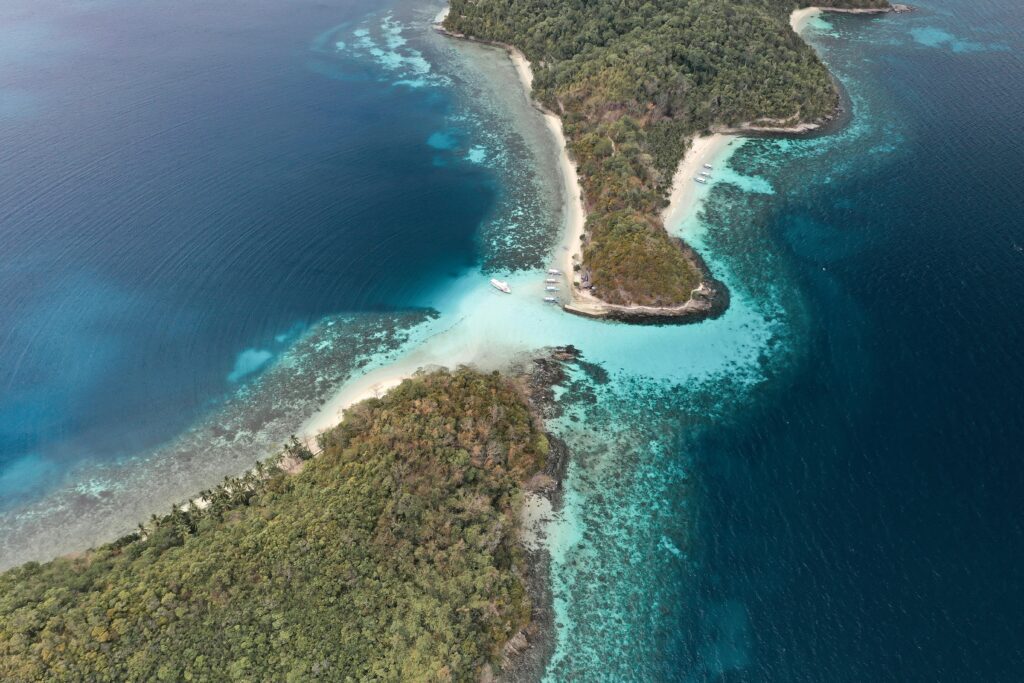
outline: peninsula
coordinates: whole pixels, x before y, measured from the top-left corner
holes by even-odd
[[[536,101],[550,115],[559,117],[578,178],[586,218],[581,228],[579,253],[570,265],[574,301],[565,308],[579,314],[638,322],[690,322],[720,315],[727,307],[728,293],[692,248],[667,233],[661,216],[674,182],[694,182],[675,173],[696,135],[717,132],[802,132],[816,128],[836,116],[841,99],[825,66],[790,26],[790,15],[803,4],[780,0],[753,4],[724,0],[708,0],[551,3],[540,0],[453,0],[442,27],[451,34],[509,47]],[[819,7],[869,12],[891,11],[888,0],[830,0]]]

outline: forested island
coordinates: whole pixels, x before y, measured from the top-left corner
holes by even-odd
[[[550,441],[515,383],[498,375],[462,369],[418,375],[379,399],[370,399],[347,410],[342,423],[321,436],[322,451],[315,457],[296,441],[283,459],[267,463],[145,523],[135,533],[78,556],[25,565],[0,574],[0,681],[403,680],[474,681],[501,664],[504,647],[527,627],[533,613],[516,519],[526,480],[545,467]],[[668,235],[660,218],[676,167],[695,135],[718,129],[787,128],[823,122],[835,114],[839,97],[824,65],[788,25],[788,15],[800,5],[780,0],[586,0],[452,0],[445,26],[451,32],[517,47],[533,63],[535,99],[561,117],[581,183],[587,215],[582,266],[609,305],[675,308],[686,303],[711,275],[691,249]],[[841,8],[885,9],[888,0],[833,0]]]
[[[678,308],[700,294],[699,285],[712,283],[701,291],[723,290],[688,246],[668,235],[660,217],[676,169],[695,135],[714,130],[786,129],[818,124],[835,116],[840,98],[825,66],[788,25],[789,13],[806,5],[885,11],[889,0],[829,0],[813,3],[784,0],[565,0],[453,0],[443,26],[450,33],[518,48],[533,65],[533,98],[561,117],[569,151],[576,159],[586,212],[582,266],[600,299],[611,305]]]
[[[323,452],[315,458],[297,442],[282,459],[202,494],[201,500],[141,526],[138,532],[78,557],[24,565],[0,575],[0,679],[7,681],[74,680],[106,681],[333,680],[470,681],[501,660],[503,646],[529,623],[532,603],[524,585],[524,561],[516,539],[521,483],[543,467],[550,444],[519,389],[504,377],[462,369],[416,376],[380,399],[370,399],[347,410],[342,424],[321,436]]]

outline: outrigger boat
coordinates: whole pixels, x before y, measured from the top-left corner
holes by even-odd
[[[559,300],[555,297],[548,296],[544,297],[544,301],[548,303],[557,303],[558,301]]]
[[[547,291],[558,291],[558,287],[554,286],[548,286],[544,289]]]
[[[559,281],[555,278],[546,278],[545,281],[545,283],[556,283]]]
[[[695,181],[702,184],[706,184],[707,180],[701,177],[695,177]]]
[[[703,163],[703,167],[707,169],[712,169],[713,167],[709,164],[705,163],[704,165]]]
[[[505,293],[511,293],[511,290],[507,282],[502,281],[495,279],[491,279],[490,284],[495,288]]]
[[[555,275],[560,275],[562,274],[560,270],[556,269],[548,269],[548,274]]]

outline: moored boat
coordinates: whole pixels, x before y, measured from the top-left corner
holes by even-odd
[[[548,269],[548,274],[555,275],[560,275],[562,274],[560,270],[551,268],[553,269]]]
[[[544,289],[547,291],[558,291],[558,287],[554,286],[548,286]]]
[[[511,293],[511,290],[507,282],[502,281],[492,278],[489,283],[495,288],[505,293]]]
[[[706,179],[699,177],[695,177],[695,181],[702,184],[706,184],[707,183]]]
[[[550,296],[546,296],[545,298],[544,296],[544,301],[548,303],[557,303],[558,299],[555,297]]]

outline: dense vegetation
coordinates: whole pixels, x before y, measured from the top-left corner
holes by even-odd
[[[0,575],[0,681],[376,680],[405,681],[476,680],[482,666],[497,659],[501,646],[529,620],[530,606],[517,567],[513,513],[521,479],[541,467],[548,445],[516,391],[503,378],[461,370],[427,375],[405,382],[382,399],[371,399],[348,412],[343,423],[321,440],[325,451],[292,477],[275,467],[263,468],[204,495],[212,504],[155,519],[140,532],[78,558],[28,564]],[[289,459],[309,454],[293,447]]]
[[[451,0],[451,11],[444,25],[451,31],[519,47],[534,65],[534,96],[548,108],[561,115],[571,151],[577,161],[588,214],[583,259],[602,298],[610,303],[668,305],[686,302],[701,276],[676,242],[668,237],[659,218],[674,171],[694,135],[715,126],[733,127],[761,123],[776,126],[816,121],[833,113],[838,98],[824,65],[788,25],[788,14],[800,5],[792,0]],[[887,0],[829,0],[812,3],[851,7],[886,7]]]

